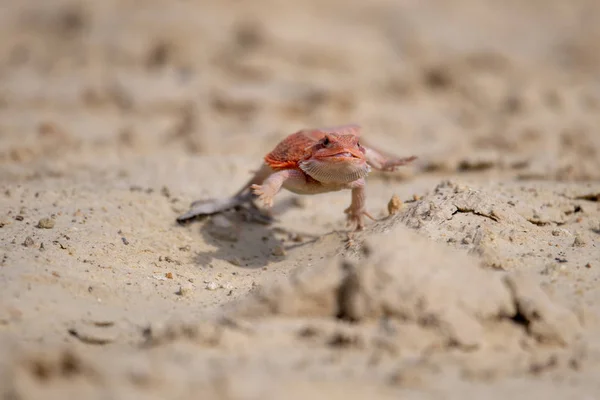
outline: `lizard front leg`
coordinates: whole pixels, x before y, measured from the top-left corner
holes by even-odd
[[[364,229],[364,216],[366,216],[375,221],[375,219],[366,209],[366,192],[365,188],[366,184],[364,179],[360,179],[352,183],[351,188],[351,205],[343,211],[347,214],[347,220],[353,231],[356,231]]]
[[[263,183],[274,171],[270,167],[269,165],[263,163],[259,169],[255,171],[253,176],[246,182],[244,186],[242,186],[240,190],[233,195],[233,197],[239,197],[243,195],[251,189],[252,185],[259,185]]]
[[[304,173],[297,170],[290,169],[288,170],[283,170],[273,173],[260,184],[253,184],[250,186],[254,194],[257,195],[266,207],[272,207],[275,195],[279,192],[285,183],[299,185],[307,183]]]

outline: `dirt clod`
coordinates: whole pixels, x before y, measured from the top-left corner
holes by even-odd
[[[55,224],[55,220],[51,218],[44,218],[40,219],[37,225],[38,228],[45,229],[50,229],[54,228]]]
[[[401,209],[403,204],[400,198],[395,194],[394,194],[388,203],[387,207],[389,216],[390,215],[394,215],[398,213]]]

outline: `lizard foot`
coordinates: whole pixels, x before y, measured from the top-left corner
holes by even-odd
[[[262,202],[265,206],[269,208],[273,206],[273,202],[275,193],[272,193],[272,190],[270,190],[269,186],[253,184],[251,188],[253,192]]]
[[[347,226],[351,227],[352,231],[360,231],[364,229],[364,215],[376,222],[376,219],[368,211],[364,210],[359,210],[349,207],[343,211],[347,214]]]

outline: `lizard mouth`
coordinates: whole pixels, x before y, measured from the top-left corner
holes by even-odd
[[[358,158],[357,156],[351,153],[346,151],[347,152],[342,152],[330,155],[330,157],[350,158]]]

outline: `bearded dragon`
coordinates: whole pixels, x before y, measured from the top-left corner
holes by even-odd
[[[269,153],[264,158],[264,163],[249,181],[229,199],[196,201],[192,203],[190,211],[179,217],[178,222],[184,222],[199,215],[206,215],[224,211],[258,199],[267,208],[272,207],[276,195],[282,188],[297,194],[311,195],[347,189],[351,191],[351,205],[344,211],[347,216],[347,220],[353,231],[362,230],[364,226],[364,216],[376,220],[366,209],[366,201],[365,178],[371,170],[392,171],[399,166],[406,165],[417,158],[413,156],[400,158],[376,149],[360,141],[361,128],[357,125],[345,125],[336,127],[300,130],[286,137]]]

